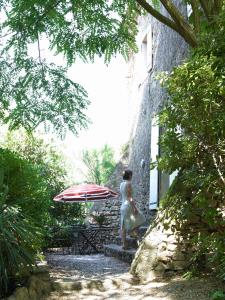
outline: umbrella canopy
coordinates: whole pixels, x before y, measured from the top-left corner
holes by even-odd
[[[59,195],[55,196],[53,200],[59,202],[72,202],[70,203],[77,202],[84,202],[88,201],[89,202],[93,202],[110,199],[111,198],[116,198],[119,194],[115,192],[106,187],[97,185],[95,184],[83,184],[81,185],[76,185],[69,188],[60,193]]]

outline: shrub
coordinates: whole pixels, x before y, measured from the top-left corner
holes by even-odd
[[[225,45],[224,41],[225,29],[225,18],[223,17],[219,28],[202,41],[202,47],[194,51],[189,58],[183,65],[176,67],[170,75],[162,74],[161,79],[169,94],[170,98],[169,102],[159,115],[159,121],[164,130],[160,143],[162,150],[163,156],[158,158],[158,164],[159,168],[169,173],[178,170],[178,175],[163,202],[163,207],[167,212],[167,217],[176,220],[179,227],[188,226],[190,232],[191,228],[188,222],[193,215],[197,215],[205,231],[198,230],[194,232],[191,241],[196,251],[193,258],[196,262],[205,255],[212,261],[221,275],[225,273],[223,261],[225,250],[224,242],[225,222],[224,218],[225,202],[225,88]]]
[[[33,221],[23,215],[19,209],[15,207],[7,207],[6,205],[2,205],[0,209],[0,294],[3,295],[8,291],[11,292],[10,287],[11,289],[15,288],[16,282],[22,278],[32,267],[35,263],[35,256],[41,244],[41,237],[40,228],[34,225]]]
[[[52,144],[47,143],[42,139],[36,135],[27,134],[24,130],[20,130],[18,131],[8,132],[8,134],[5,142],[5,146],[16,153],[19,153],[25,160],[30,162],[39,170],[46,183],[48,194],[46,202],[48,205],[46,212],[46,216],[48,217],[48,224],[46,227],[47,231],[52,226],[62,226],[76,223],[79,219],[84,220],[84,206],[79,203],[70,204],[68,205],[64,203],[57,203],[52,200],[55,195],[56,195],[64,189],[70,184],[68,166],[66,166],[65,159],[62,153]],[[51,239],[51,232],[47,232],[47,239]]]
[[[4,187],[5,194],[5,204],[8,206],[15,206],[19,208],[23,213],[31,218],[35,222],[41,226],[47,222],[49,218],[48,213],[48,209],[50,205],[50,197],[47,185],[44,177],[42,176],[40,168],[36,165],[32,164],[26,160],[22,158],[17,154],[5,149],[0,149],[0,191],[2,194]]]

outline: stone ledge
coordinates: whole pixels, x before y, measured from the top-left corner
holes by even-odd
[[[125,262],[131,263],[135,255],[136,251],[136,249],[131,249],[123,250],[121,246],[114,244],[107,244],[109,245],[104,245],[104,255],[106,256],[110,256],[115,257]]]
[[[39,300],[48,295],[52,290],[53,289],[52,284],[50,280],[50,276],[48,271],[46,267],[42,266],[44,267],[36,268],[32,271],[32,274],[28,280],[27,285],[23,287],[18,287],[11,296],[5,299],[7,300]]]

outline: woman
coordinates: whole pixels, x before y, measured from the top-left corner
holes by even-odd
[[[120,185],[120,192],[122,200],[122,203],[120,211],[121,213],[121,230],[122,248],[127,250],[126,235],[128,231],[135,232],[138,227],[145,222],[145,219],[143,215],[138,210],[132,197],[132,185],[131,187],[132,171],[130,170],[125,170],[123,173],[123,181]]]

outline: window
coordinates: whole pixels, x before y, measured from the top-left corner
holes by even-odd
[[[152,68],[152,55],[153,57],[152,50],[152,30],[150,25],[142,36],[140,42],[140,84],[145,79]]]

